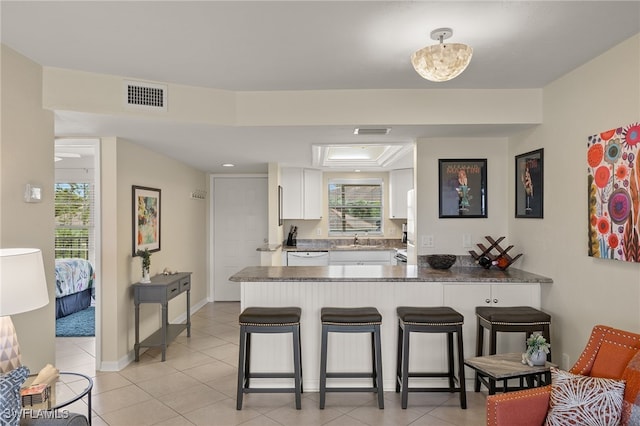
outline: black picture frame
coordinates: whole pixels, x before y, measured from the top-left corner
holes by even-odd
[[[528,218],[539,219],[543,218],[543,209],[544,189],[543,185],[544,169],[544,149],[540,149],[515,156],[515,218]]]
[[[439,166],[438,171],[439,181],[439,218],[487,218],[487,159],[439,159]]]
[[[133,257],[137,256],[138,251],[148,249],[149,252],[156,252],[160,250],[161,246],[161,189],[132,185],[132,245]]]
[[[283,226],[283,187],[280,185],[278,185],[278,226]]]

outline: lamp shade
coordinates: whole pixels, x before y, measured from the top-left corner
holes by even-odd
[[[34,310],[49,304],[48,293],[42,255],[40,249],[28,248],[13,248],[11,249],[0,249],[0,316],[6,316]]]
[[[432,46],[428,46],[413,53],[411,57],[412,64],[417,73],[426,79],[436,82],[441,82],[450,80],[458,76],[466,69],[470,62],[473,53],[473,49],[467,45],[459,43],[441,43]]]

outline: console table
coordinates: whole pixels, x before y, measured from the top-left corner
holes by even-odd
[[[134,292],[135,316],[135,361],[139,361],[139,351],[141,347],[149,347],[162,346],[162,361],[166,361],[166,350],[168,343],[177,337],[182,331],[187,330],[187,337],[190,337],[191,326],[190,315],[190,280],[191,272],[183,272],[169,275],[157,275],[151,278],[151,283],[136,283],[132,285]],[[142,303],[159,303],[162,307],[162,327],[143,341],[139,341],[139,305]],[[186,324],[168,324],[168,301],[185,292],[186,292]]]

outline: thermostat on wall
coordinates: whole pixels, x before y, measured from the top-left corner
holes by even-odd
[[[32,203],[41,202],[42,198],[42,188],[38,186],[30,184],[26,184],[25,189],[24,198],[26,202]]]

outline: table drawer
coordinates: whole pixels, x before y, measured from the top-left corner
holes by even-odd
[[[179,283],[179,287],[181,293],[190,289],[190,277],[186,277],[182,279],[181,279]]]
[[[176,296],[180,293],[180,282],[177,281],[167,285],[166,290],[166,296],[167,300],[169,300]]]

